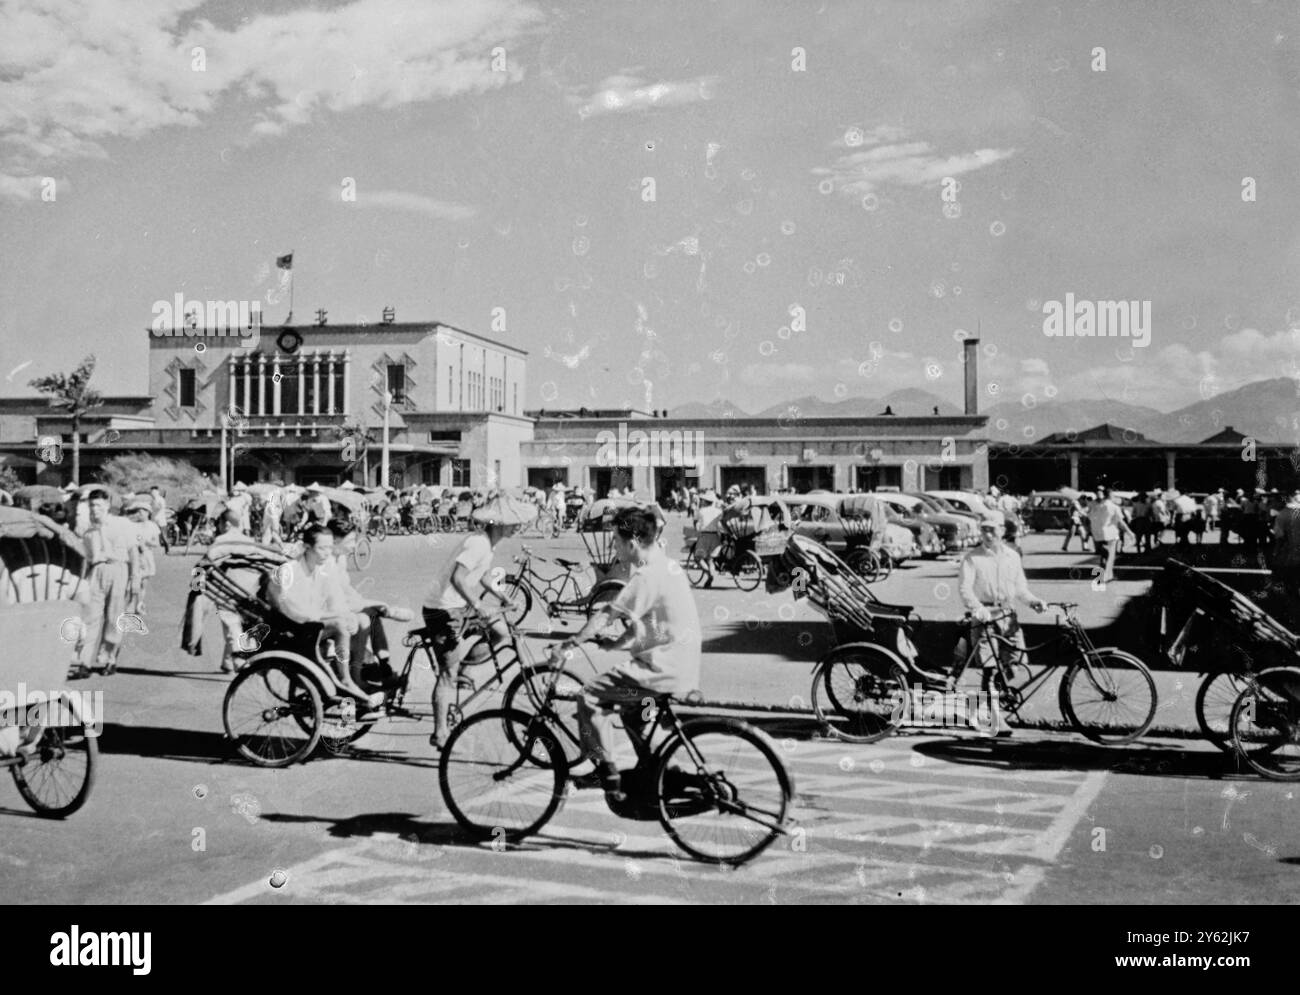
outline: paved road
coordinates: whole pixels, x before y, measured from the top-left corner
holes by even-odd
[[[823,740],[798,716],[757,716],[785,755],[796,780],[796,835],[737,872],[704,867],[681,856],[654,823],[622,821],[608,812],[599,793],[575,792],[541,837],[502,851],[461,841],[440,801],[427,726],[412,722],[381,725],[348,758],[322,758],[279,772],[236,764],[221,734],[220,703],[228,680],[217,673],[217,631],[211,623],[205,657],[192,659],[179,652],[179,616],[189,559],[169,557],[151,595],[148,635],[131,635],[120,676],[95,682],[107,692],[100,778],[88,806],[64,823],[32,818],[12,787],[0,787],[0,860],[7,898],[15,902],[861,902],[1300,902],[1299,785],[1266,782],[1235,772],[1228,757],[1191,740],[1153,739],[1129,748],[1105,749],[1066,734],[1023,729],[1010,742],[990,744],[963,733],[911,735],[864,747]],[[792,696],[806,698],[811,663],[830,638],[821,618],[789,597],[727,590],[726,585],[697,597],[706,626],[705,693],[714,698],[789,706]],[[1082,601],[1089,625],[1113,618],[1142,583],[1122,581],[1099,593],[1068,573],[1085,558],[1049,552],[1051,537],[1029,537],[1027,564],[1040,595]],[[384,543],[366,576],[375,595],[417,607],[422,581],[447,544],[402,537]],[[953,564],[942,561],[900,571],[880,588],[881,598],[917,605],[927,620],[954,615]],[[1195,676],[1162,673],[1162,724],[1186,724]],[[570,537],[539,549],[573,549]],[[277,868],[287,875],[281,888],[269,883]],[[417,700],[432,683],[422,674]]]

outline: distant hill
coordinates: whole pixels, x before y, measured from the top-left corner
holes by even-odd
[[[991,406],[983,412],[989,416],[989,438],[1000,441],[1026,443],[1052,434],[1071,430],[1080,431],[1105,423],[1131,429],[1149,437],[1148,426],[1165,415],[1155,409],[1103,399],[1098,400],[1040,401],[1031,409],[1020,402],[1004,401]],[[1032,427],[1033,433],[1030,437],[1024,433],[1025,427]],[[998,428],[1001,420],[1006,422],[1005,427]]]
[[[1300,393],[1295,379],[1284,377],[1250,383],[1166,414],[1149,407],[1105,399],[1087,399],[1067,401],[1041,401],[1029,409],[1018,401],[1003,401],[981,411],[989,417],[988,428],[990,439],[1019,443],[1070,430],[1081,431],[1105,423],[1133,430],[1156,442],[1199,442],[1228,427],[1263,442],[1285,442],[1300,439]],[[936,405],[942,415],[961,413],[961,408],[923,389],[905,388],[874,398],[858,396],[839,400],[808,395],[774,404],[757,413],[758,417],[776,417],[795,406],[804,417],[875,417],[888,406],[899,416],[931,415]],[[669,411],[672,417],[694,418],[746,417],[750,414],[727,400],[708,403],[693,402]],[[1034,429],[1032,436],[1023,434],[1027,426]],[[999,428],[998,421],[1005,420],[1005,427]]]

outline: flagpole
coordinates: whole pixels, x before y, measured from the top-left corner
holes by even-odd
[[[294,271],[292,267],[292,261],[295,250],[291,249],[290,255],[290,265],[289,269],[290,277],[290,306],[289,315],[286,324],[291,323],[293,311],[294,275]]]

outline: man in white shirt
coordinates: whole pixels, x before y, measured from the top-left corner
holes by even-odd
[[[614,518],[615,548],[619,561],[632,569],[631,579],[615,600],[599,607],[579,633],[561,644],[562,651],[594,638],[614,620],[625,621],[625,634],[614,640],[599,640],[602,648],[629,651],[629,659],[588,682],[578,706],[578,719],[583,741],[596,768],[592,779],[603,787],[613,802],[625,800],[614,756],[613,710],[621,706],[623,726],[630,736],[645,738],[641,715],[654,694],[683,695],[699,687],[702,632],[690,584],[679,565],[667,557],[658,543],[662,522],[651,509],[622,509]],[[575,782],[584,787],[587,778]]]
[[[380,667],[374,683],[382,685],[394,677],[388,665],[390,656],[387,638],[382,622],[385,617],[400,621],[410,621],[414,616],[409,610],[390,606],[383,602],[365,598],[352,584],[347,565],[348,558],[355,550],[358,539],[357,531],[353,524],[335,519],[329,527],[334,539],[334,557],[328,568],[334,578],[343,606],[357,617],[357,623],[369,632],[370,646]],[[362,670],[366,662],[363,655],[352,655],[351,670],[354,682],[361,686],[369,685]]]
[[[715,577],[715,568],[714,561],[722,543],[721,509],[717,505],[716,498],[710,490],[699,496],[699,508],[695,521],[697,533],[694,549],[695,559],[704,567],[707,576],[703,586],[707,588],[712,587]]]
[[[169,553],[169,545],[166,538],[167,514],[167,504],[158,485],[152,485],[149,492],[150,516],[159,530],[161,547],[165,553]]]
[[[475,614],[486,628],[492,644],[498,645],[509,639],[509,632],[500,618],[492,619],[487,615],[488,605],[485,596],[490,594],[501,607],[509,605],[508,597],[497,584],[491,573],[493,549],[526,518],[519,515],[509,499],[498,498],[475,513],[475,519],[486,526],[482,531],[472,531],[462,539],[450,558],[443,562],[426,592],[422,607],[423,620],[432,640],[439,665],[439,673],[434,694],[435,731],[430,737],[430,744],[441,750],[449,737],[448,711],[464,666],[485,662],[489,657],[488,648],[476,640],[468,657],[460,654],[461,623],[467,614]]]
[[[266,494],[262,511],[262,522],[261,541],[263,545],[271,545],[273,541],[277,547],[283,543],[282,526],[282,520],[284,509],[283,492],[277,487]]]
[[[251,513],[252,497],[248,492],[247,485],[242,482],[237,482],[232,489],[231,494],[226,503],[228,509],[236,512],[240,520],[240,530],[247,534],[251,534]]]
[[[369,637],[368,626],[362,626],[355,615],[348,611],[329,565],[333,558],[333,536],[327,527],[313,524],[304,531],[302,556],[278,567],[269,588],[270,601],[290,620],[301,623],[318,622],[322,624],[322,637],[334,639],[336,650],[332,663],[338,688],[367,705],[376,705],[382,702],[382,694],[373,698],[353,681],[350,672],[350,662],[353,656],[363,654]]]
[[[1011,641],[1014,647],[1003,647],[1006,657],[1002,662],[1006,665],[1014,662],[1024,648],[1023,636],[1014,613],[1006,614],[1015,600],[1023,601],[1039,613],[1046,607],[1045,602],[1029,590],[1020,555],[1003,542],[1001,523],[986,521],[981,523],[981,545],[969,551],[963,559],[959,571],[959,596],[975,621],[968,639],[980,640],[985,626],[992,626],[995,633]],[[983,690],[989,692],[994,669],[999,663],[982,643]],[[1000,710],[995,699],[991,708],[996,721],[991,733],[999,736],[1011,734],[1002,721]],[[968,650],[959,642],[958,653],[963,659]]]
[[[1102,585],[1113,580],[1116,554],[1122,535],[1132,536],[1132,532],[1125,521],[1121,509],[1113,500],[1109,486],[1099,488],[1097,498],[1089,508],[1088,513],[1090,528],[1097,553]]]
[[[123,517],[109,515],[109,496],[106,490],[96,488],[90,491],[82,502],[87,508],[87,524],[82,534],[89,577],[90,600],[86,610],[82,652],[77,673],[85,677],[95,659],[106,676],[115,673],[122,633],[118,629],[117,620],[124,610],[127,598],[138,599],[141,585],[138,531],[136,525]]]

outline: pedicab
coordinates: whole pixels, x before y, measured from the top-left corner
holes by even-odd
[[[14,506],[38,512],[44,507],[50,505],[60,505],[64,503],[67,495],[59,488],[48,485],[27,485],[15,489],[11,495],[14,502]]]
[[[1258,774],[1275,780],[1300,780],[1300,637],[1247,596],[1208,574],[1176,559],[1168,562],[1157,592],[1161,605],[1161,630],[1167,635],[1178,629],[1165,652],[1175,665],[1192,667],[1206,674],[1196,695],[1195,714],[1204,737],[1222,750],[1235,755]],[[1179,626],[1183,611],[1188,612]]]
[[[714,560],[717,568],[732,575],[738,588],[745,591],[754,591],[764,579],[764,565],[758,547],[761,542],[766,553],[775,553],[783,549],[792,527],[788,509],[777,498],[768,496],[752,496],[738,501],[723,509],[720,519],[723,535],[722,546]],[[704,562],[695,557],[693,544],[685,566],[691,586],[700,587],[708,582],[709,572]]]
[[[791,508],[794,532],[827,546],[842,556],[851,569],[869,582],[883,580],[889,576],[895,563],[904,561],[914,554],[915,544],[911,531],[895,522],[896,514],[886,502],[871,494],[844,495],[826,493],[782,496],[781,501]]]
[[[80,631],[83,602],[88,596],[82,543],[73,533],[44,516],[22,509],[0,506],[0,636],[6,648],[0,659],[0,767],[8,767],[21,796],[41,817],[63,818],[83,806],[94,784],[98,754],[96,726],[100,720],[86,694],[66,690],[70,659]],[[38,706],[29,694],[39,689],[47,698]]]
[[[180,533],[185,539],[185,550],[187,554],[199,547],[210,545],[217,535],[217,521],[226,508],[227,496],[214,492],[207,492],[189,499],[176,517]]]
[[[628,580],[628,568],[618,563],[615,553],[613,522],[615,514],[623,508],[658,508],[631,499],[605,498],[587,507],[577,522],[577,529],[590,557],[589,561],[542,556],[526,545],[515,559],[520,569],[501,583],[511,603],[505,617],[513,624],[518,624],[531,610],[535,596],[545,607],[548,618],[575,614],[589,617],[605,603],[615,599]],[[534,569],[534,561],[553,564],[563,572],[548,576]],[[589,585],[585,575],[589,569],[593,577]]]
[[[356,547],[351,556],[354,567],[359,570],[365,570],[371,561],[373,553],[372,543],[366,531],[369,508],[365,494],[354,488],[322,488],[322,492],[331,503],[332,517],[346,520],[359,530]]]

